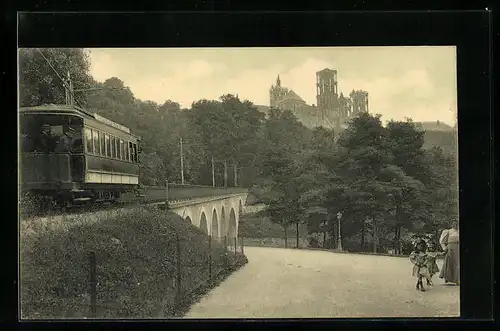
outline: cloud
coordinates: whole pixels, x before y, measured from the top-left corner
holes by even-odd
[[[316,104],[316,72],[317,72],[325,68],[332,68],[332,63],[314,58],[308,58],[301,64],[287,71],[282,74],[282,84],[289,88],[291,88],[309,104]]]
[[[109,78],[114,76],[118,76],[120,71],[117,67],[117,62],[113,59],[111,55],[103,53],[91,52],[91,58],[92,58],[90,70],[91,75],[98,81],[102,82]]]
[[[181,62],[175,63],[167,63],[167,69],[178,79],[184,80],[195,77],[197,78],[210,76],[215,74],[219,74],[226,70],[226,66],[222,63],[216,62],[210,62],[203,60],[193,60],[185,63]]]

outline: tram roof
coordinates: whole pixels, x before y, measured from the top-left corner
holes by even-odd
[[[104,117],[92,111],[84,109],[80,107],[72,105],[48,104],[43,105],[28,107],[21,107],[19,111],[45,111],[49,112],[53,111],[72,112],[77,112],[81,113],[98,121],[102,123],[110,126],[127,133],[135,136],[128,127],[122,125]]]

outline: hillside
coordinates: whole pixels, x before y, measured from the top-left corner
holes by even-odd
[[[20,249],[21,267],[21,315],[23,319],[64,318],[90,318],[89,269],[89,251],[96,252],[97,270],[97,318],[159,318],[180,315],[198,295],[247,261],[242,254],[228,254],[227,250],[216,242],[212,242],[212,282],[208,281],[209,245],[207,236],[175,214],[151,208],[144,208],[118,213],[109,213],[92,222],[87,219],[67,219],[55,230],[43,225],[41,221],[22,220]],[[177,243],[180,248],[180,296],[176,297],[178,273],[177,264]]]

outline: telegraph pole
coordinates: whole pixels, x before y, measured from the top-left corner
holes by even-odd
[[[181,136],[180,141],[180,153],[181,171],[181,184],[184,185],[184,170],[183,151],[183,141]]]
[[[227,170],[227,160],[224,160],[224,188],[227,189],[227,181],[228,177]]]
[[[215,186],[215,173],[214,162],[214,158],[213,155],[211,159],[212,171],[212,184],[214,188]]]
[[[234,186],[236,187],[238,186],[237,175],[237,167],[236,162],[235,160],[233,164],[234,172]]]

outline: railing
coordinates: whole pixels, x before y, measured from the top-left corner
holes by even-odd
[[[193,185],[169,183],[168,188],[164,186],[163,187],[149,186],[143,186],[144,199],[148,202],[163,201],[167,200],[167,194],[168,196],[168,201],[190,200],[191,199],[205,197],[244,193],[248,192],[248,189],[244,188],[230,187],[226,188],[222,187],[218,187],[197,185]]]

